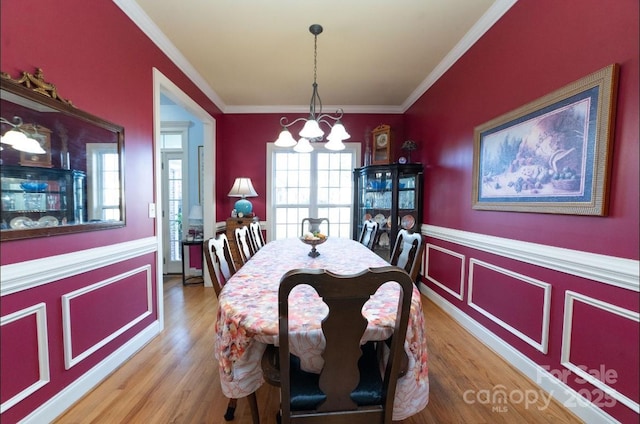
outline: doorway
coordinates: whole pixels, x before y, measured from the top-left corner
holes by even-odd
[[[155,204],[150,209],[150,216],[155,217],[156,236],[157,240],[156,269],[157,292],[162,293],[163,275],[166,271],[162,256],[164,251],[164,233],[161,216],[161,209],[164,199],[161,170],[162,158],[162,146],[160,142],[162,135],[161,98],[165,97],[191,115],[194,122],[202,125],[201,145],[203,146],[201,162],[206,165],[207,172],[202,173],[200,181],[202,194],[200,200],[196,194],[195,198],[199,199],[203,212],[203,235],[205,239],[215,236],[216,211],[214,179],[215,167],[215,119],[158,70],[153,68],[154,91],[154,142],[155,196]],[[158,296],[157,305],[160,320],[163,324],[163,305],[162,296]],[[198,149],[194,152],[183,152],[189,155],[189,161],[198,164]],[[205,286],[212,287],[210,278],[205,271]],[[157,207],[154,216],[151,210]],[[196,193],[201,189],[196,187]],[[183,215],[189,212],[183,210]]]

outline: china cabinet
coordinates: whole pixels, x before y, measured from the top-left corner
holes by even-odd
[[[38,167],[4,165],[0,166],[0,178],[2,190],[1,215],[1,226],[3,239],[13,230],[32,230],[46,236],[47,231],[56,227],[82,223],[86,221],[86,211],[84,193],[85,173],[81,171]]]
[[[390,164],[388,165],[372,165],[354,169],[354,185],[356,194],[354,197],[353,238],[357,240],[365,220],[372,219],[378,223],[380,228],[374,244],[374,251],[387,260],[399,229],[404,228],[413,231],[419,231],[422,220],[423,186],[423,166],[419,164]]]

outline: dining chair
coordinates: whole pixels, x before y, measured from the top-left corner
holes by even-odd
[[[219,296],[221,290],[226,282],[236,271],[233,261],[228,240],[225,234],[219,234],[217,237],[208,239],[203,242],[204,255],[208,270],[216,295]]]
[[[250,240],[250,235],[249,230],[247,226],[243,226],[235,229],[235,239],[238,251],[240,255],[243,264],[247,262],[253,255],[255,253],[253,249],[252,244]]]
[[[367,247],[373,251],[379,226],[378,222],[371,220],[365,220],[363,223],[363,227],[360,235],[359,242]]]
[[[236,271],[232,257],[228,240],[223,232],[216,237],[204,241],[203,246],[205,259],[210,277],[217,297],[219,297],[222,288],[225,284],[233,275]],[[257,398],[255,392],[247,396],[254,424],[259,424],[259,419],[257,402]],[[238,399],[230,398],[228,404],[224,417],[228,421],[233,419]]]
[[[418,232],[411,232],[405,229],[401,229],[398,233],[390,258],[390,264],[404,269],[411,277],[414,282],[417,282],[418,274],[420,270],[421,259],[424,247],[422,235]]]
[[[281,402],[281,420],[283,424],[304,422],[315,423],[345,423],[354,424],[391,423],[396,386],[401,364],[408,322],[413,286],[411,278],[404,270],[391,266],[377,268],[370,268],[354,275],[338,275],[324,269],[301,269],[288,271],[281,280],[278,293]],[[313,287],[328,307],[328,314],[322,322],[322,329],[326,342],[323,354],[324,364],[320,374],[309,373],[300,369],[300,359],[290,353],[289,312],[289,293],[301,283]],[[385,349],[385,341],[360,343],[368,323],[362,312],[363,306],[380,286],[391,281],[396,282],[400,288],[393,334],[390,341],[390,348],[383,374],[378,356],[378,349]]]
[[[265,245],[265,242],[261,228],[260,222],[252,222],[249,226],[249,231],[254,253],[256,252]]]
[[[301,223],[301,236],[303,236],[305,232],[320,232],[328,236],[330,227],[329,229],[330,224],[328,218],[304,218]]]

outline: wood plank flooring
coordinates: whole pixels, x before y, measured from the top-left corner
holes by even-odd
[[[213,352],[214,330],[217,302],[214,290],[200,285],[183,287],[180,277],[168,279],[164,284],[165,330],[131,359],[55,421],[63,424],[110,423],[224,423],[223,415],[227,404],[220,387],[217,364]],[[403,421],[407,424],[450,423],[577,423],[582,422],[554,400],[548,405],[542,400],[549,396],[471,335],[432,303],[423,296],[423,306],[428,337],[430,388],[430,402],[422,412]],[[527,406],[523,403],[496,404],[478,401],[477,393],[492,393],[497,385],[504,386],[504,391],[508,394],[514,391],[537,393],[540,400],[535,404]],[[257,393],[262,424],[274,424],[279,401],[278,389],[265,384]],[[251,424],[251,417],[247,402],[241,398],[236,411],[235,424]]]

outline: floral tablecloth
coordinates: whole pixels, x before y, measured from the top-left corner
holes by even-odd
[[[321,256],[314,258],[308,257],[310,248],[297,239],[276,240],[268,243],[253,256],[227,283],[220,294],[216,325],[215,353],[218,360],[223,393],[230,398],[245,397],[259,388],[264,382],[260,363],[263,352],[267,344],[277,345],[278,333],[278,288],[281,277],[289,270],[300,268],[323,268],[339,274],[353,274],[370,267],[388,266],[387,262],[361,244],[350,239],[330,238],[323,244],[316,247]],[[427,405],[429,390],[426,339],[420,293],[414,286],[410,317],[405,344],[405,350],[409,356],[408,373],[398,380],[393,415],[393,420],[402,420],[420,411]],[[321,353],[324,347],[324,338],[321,333],[320,322],[327,312],[327,307],[313,290],[305,285],[293,290],[289,315],[292,336],[291,351],[301,358],[303,369],[318,373],[322,367]],[[391,283],[385,285],[365,304],[364,313],[369,322],[364,340],[384,340],[392,334],[398,298],[398,286]]]

